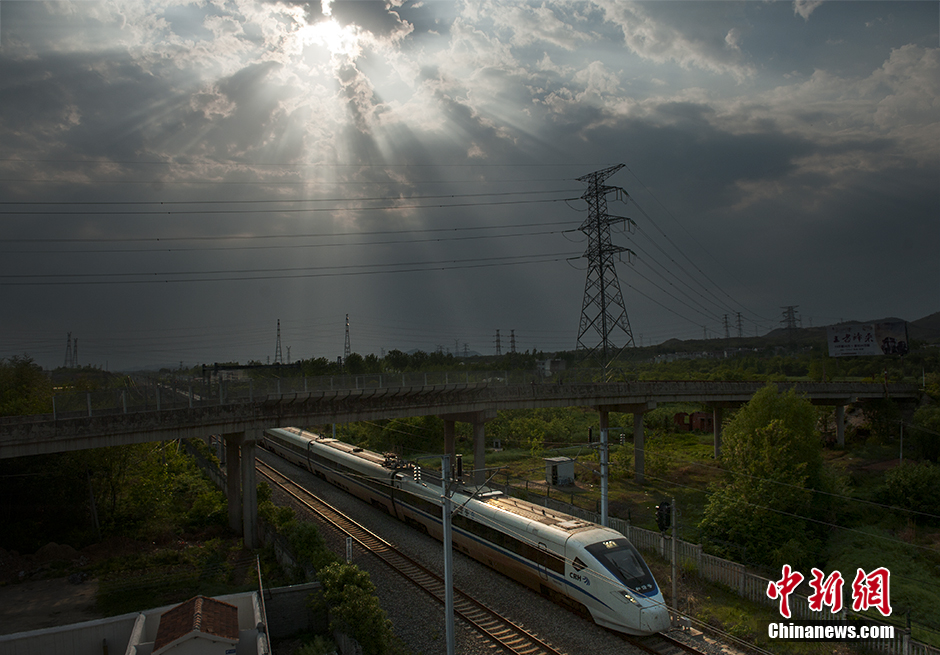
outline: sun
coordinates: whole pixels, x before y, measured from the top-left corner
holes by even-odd
[[[321,21],[303,26],[298,32],[298,36],[304,46],[314,45],[325,48],[334,59],[356,60],[361,54],[362,50],[359,40],[359,29],[354,25],[343,26],[334,18],[328,16]]]

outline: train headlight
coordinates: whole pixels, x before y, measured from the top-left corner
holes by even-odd
[[[627,601],[634,605],[639,607],[640,604],[633,595],[626,591],[622,591],[618,593]]]

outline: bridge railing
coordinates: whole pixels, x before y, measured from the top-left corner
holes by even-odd
[[[6,424],[72,418],[246,403],[307,394],[324,394],[353,390],[400,389],[412,392],[427,388],[485,387],[506,390],[501,397],[531,395],[530,387],[540,386],[539,395],[552,395],[553,390],[544,385],[557,385],[558,394],[569,393],[571,385],[588,384],[607,381],[603,369],[577,368],[548,375],[540,370],[442,371],[306,377],[258,378],[232,376],[204,378],[134,375],[128,377],[129,385],[119,388],[91,391],[59,391],[53,396],[49,414],[0,418],[0,425]],[[693,396],[707,386],[710,393],[750,394],[762,382],[680,381],[637,381],[613,380],[636,392],[658,395]],[[874,385],[861,383],[802,383],[798,384],[801,392],[822,397],[848,397],[854,394],[870,394]],[[906,385],[888,385],[889,394],[908,390]],[[783,386],[796,383],[782,381]]]
[[[504,387],[561,382],[568,384],[596,382],[604,378],[601,369],[574,369],[548,375],[539,370],[451,371],[410,372],[354,375],[257,378],[230,376],[209,379],[163,376],[129,375],[131,383],[124,387],[91,391],[59,391],[53,395],[50,413],[29,416],[29,420],[40,421],[219,405],[259,401],[284,396],[313,393],[325,393],[349,390],[388,389],[416,389],[445,386],[481,386]],[[0,417],[0,423],[21,423],[25,417]]]

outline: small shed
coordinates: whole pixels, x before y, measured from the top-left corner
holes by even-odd
[[[201,654],[230,655],[235,653],[239,638],[238,609],[235,605],[203,596],[197,596],[167,611],[161,616],[153,646],[152,655],[168,654],[177,655]]]
[[[555,457],[544,459],[546,466],[546,482],[553,486],[568,486],[574,484],[574,460],[568,457]]]

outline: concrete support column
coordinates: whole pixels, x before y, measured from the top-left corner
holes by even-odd
[[[645,437],[643,427],[643,412],[636,412],[633,414],[634,424],[634,444],[635,466],[635,481],[639,484],[643,484],[645,480],[644,476],[645,464],[644,456],[645,450]]]
[[[247,548],[255,549],[261,545],[258,532],[258,514],[257,491],[255,460],[255,453],[256,441],[246,438],[241,447],[242,500],[243,532],[244,543]]]
[[[609,473],[609,441],[608,437],[609,427],[609,412],[603,409],[599,410],[600,436],[600,454],[601,476],[601,525],[608,526]]]
[[[243,437],[243,433],[232,433],[224,435],[226,459],[227,503],[228,507],[229,525],[232,530],[241,533],[243,526],[240,477],[240,447]]]
[[[844,447],[845,443],[845,406],[840,404],[836,406],[836,412],[835,410],[836,418],[837,442],[840,447]]]
[[[452,463],[456,461],[455,458],[456,451],[455,442],[455,425],[456,421],[445,419],[444,422],[444,452],[449,456]]]
[[[713,407],[713,424],[714,446],[714,455],[715,459],[720,458],[721,452],[722,423],[723,417],[723,408],[715,404]]]
[[[473,422],[474,473],[473,480],[475,485],[483,485],[486,481],[485,456],[485,422],[482,420]]]
[[[445,439],[445,452],[450,455],[455,455],[454,436],[454,423],[459,421],[469,423],[473,426],[473,435],[474,473],[472,483],[480,486],[486,482],[485,457],[485,422],[496,418],[496,410],[476,411],[443,415],[439,417],[444,421]]]

